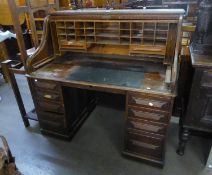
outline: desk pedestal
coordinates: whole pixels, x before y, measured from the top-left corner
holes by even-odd
[[[155,95],[144,93],[140,93],[128,92],[127,97],[127,101],[126,112],[127,116],[126,121],[126,128],[125,145],[124,154],[132,157],[137,158],[161,167],[164,165],[165,139],[168,126],[170,120],[173,102],[173,99],[170,97]]]

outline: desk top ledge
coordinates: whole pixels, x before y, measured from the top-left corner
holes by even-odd
[[[117,9],[113,10],[101,9],[80,9],[76,10],[68,10],[58,11],[51,14],[51,16],[55,16],[72,15],[78,15],[87,14],[85,15],[94,14],[98,14],[102,15],[106,14],[115,15],[127,15],[125,14],[131,15],[129,14],[136,15],[156,15],[182,15],[186,12],[182,9],[138,9]]]

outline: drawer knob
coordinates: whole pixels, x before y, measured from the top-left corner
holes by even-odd
[[[43,96],[45,97],[43,98],[51,99],[52,97],[53,96],[47,94]]]
[[[155,105],[151,102],[147,103],[150,105],[148,106],[152,106],[151,107]]]

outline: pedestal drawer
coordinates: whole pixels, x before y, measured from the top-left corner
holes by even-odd
[[[144,107],[155,109],[163,110],[165,111],[169,111],[171,106],[171,98],[167,98],[150,94],[139,93],[137,94],[133,93],[129,93],[128,98],[128,104],[131,105],[135,106]]]
[[[38,109],[45,112],[49,112],[62,113],[62,114],[64,113],[64,109],[62,105],[60,104],[52,103],[44,101],[38,101],[37,103]]]
[[[52,81],[48,81],[39,79],[33,79],[32,82],[35,88],[45,89],[58,92],[59,90],[60,92],[60,85],[56,82]]]
[[[58,114],[49,112],[45,112],[39,111],[37,112],[39,119],[44,120],[55,122],[64,122],[65,118],[66,117],[62,114]]]
[[[157,123],[152,122],[145,120],[141,120],[132,118],[128,118],[127,121],[127,128],[133,130],[143,131],[157,134],[164,135],[166,134],[167,126],[168,125]]]
[[[62,132],[61,133],[65,131],[66,130],[65,126],[63,122],[56,122],[45,120],[39,119],[39,123],[41,128],[45,130],[53,131],[58,133]]]
[[[61,98],[62,99],[60,94],[51,92],[49,91],[45,91],[37,90],[36,93],[37,100],[42,100],[46,101],[45,100],[53,102],[61,102]]]
[[[170,114],[168,112],[164,112],[159,110],[154,110],[147,108],[140,107],[128,106],[128,117],[131,117],[141,119],[148,120],[156,122],[159,122],[163,123],[168,124],[168,123],[170,119]]]
[[[139,155],[143,155],[156,157],[160,159],[162,158],[163,148],[164,143],[163,138],[158,138],[149,136],[143,133],[138,134],[136,133],[128,132],[127,135],[127,137],[125,145],[125,150]]]

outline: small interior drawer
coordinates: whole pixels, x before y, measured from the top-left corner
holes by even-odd
[[[167,126],[168,125],[158,123],[150,122],[146,120],[140,120],[133,118],[128,118],[127,121],[127,128],[132,130],[143,131],[152,133],[157,134],[164,135],[166,134]]]
[[[32,81],[34,86],[37,88],[49,90],[58,92],[60,88],[59,84],[57,82],[53,82],[37,79],[33,79]]]
[[[87,48],[87,46],[85,42],[81,42],[73,41],[75,42],[69,41],[61,41],[60,43],[60,47],[63,48],[65,48],[77,50],[86,50]]]
[[[159,110],[155,110],[147,108],[140,107],[128,106],[128,117],[131,117],[141,119],[153,121],[158,122],[165,123],[167,124],[169,122],[170,118],[170,114],[168,112],[164,112]]]
[[[36,96],[38,100],[41,99],[39,100],[44,100],[56,102],[60,102],[61,100],[61,95],[57,93],[53,93],[49,91],[37,90],[36,93],[37,96]]]
[[[171,99],[167,98],[164,98],[160,96],[152,95],[141,93],[136,94],[132,93],[129,93],[128,100],[128,104],[131,105],[135,105],[141,107],[145,107],[149,108],[162,110],[166,111],[168,110],[169,112],[171,105]]]
[[[64,113],[64,109],[60,104],[52,103],[44,101],[37,101],[38,109],[45,112],[51,112],[60,113]]]
[[[130,152],[142,155],[151,156],[161,158],[163,153],[163,147],[164,143],[163,139],[149,136],[141,133],[141,134],[134,133],[130,132],[128,132],[125,144],[125,150]]]
[[[166,47],[164,46],[156,46],[148,45],[150,46],[146,45],[131,45],[130,48],[130,54],[151,54],[162,55],[164,56],[166,52]]]

